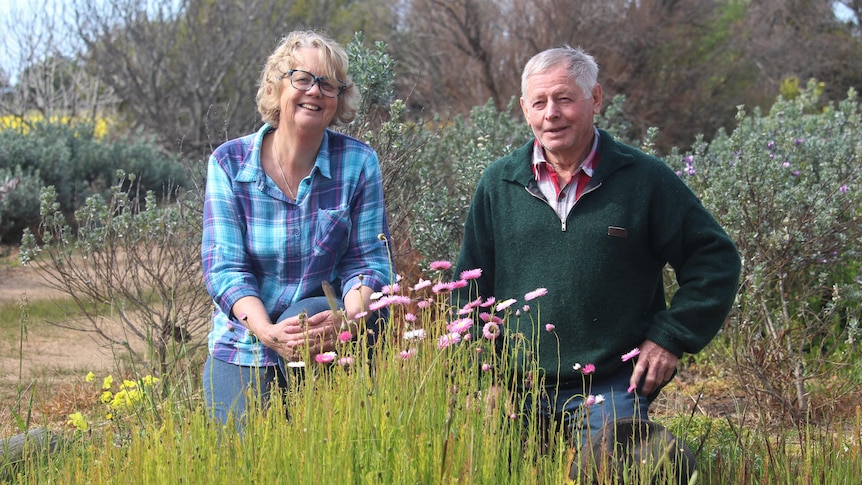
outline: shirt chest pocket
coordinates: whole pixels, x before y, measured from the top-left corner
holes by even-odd
[[[350,218],[350,211],[348,207],[333,209],[319,209],[317,213],[314,233],[312,251],[315,256],[319,256],[325,254],[338,254],[343,253],[347,246],[352,226],[352,221]]]

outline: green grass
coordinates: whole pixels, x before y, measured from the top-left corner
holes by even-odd
[[[35,322],[54,322],[66,320],[84,315],[71,297],[21,301],[8,301],[0,302],[0,330],[7,331],[20,328],[22,312],[26,311],[29,320]]]
[[[17,466],[0,465],[0,483],[48,483],[232,483],[483,484],[566,484],[572,453],[558,435],[551,436],[549,448],[541,447],[538,424],[504,390],[497,400],[487,400],[492,385],[512,368],[505,358],[498,358],[491,372],[483,372],[474,364],[480,349],[487,353],[489,343],[481,337],[438,349],[438,338],[447,332],[445,320],[422,311],[417,321],[428,331],[423,340],[404,340],[405,310],[397,307],[374,360],[367,364],[307,366],[304,379],[294,380],[281,399],[274,399],[267,410],[253,412],[243,437],[230,428],[221,429],[208,419],[200,398],[199,365],[192,365],[190,375],[167,377],[151,386],[115,377],[107,384],[102,374],[85,383],[81,375],[73,393],[76,405],[65,413],[81,412],[78,423],[59,422],[63,439],[59,451],[38,455]],[[698,454],[695,484],[859,483],[862,478],[862,412],[858,407],[847,422],[837,419],[824,425],[807,424],[780,431],[755,409],[745,420],[732,416],[709,416],[688,412],[664,414],[660,419]],[[623,483],[646,483],[652,471],[646,464],[630,468]],[[364,356],[367,350],[361,341],[339,348],[339,356]]]
[[[500,406],[477,406],[466,373],[453,372],[452,362],[461,363],[458,354],[437,359],[432,344],[419,349],[414,362],[385,359],[372,367],[349,370],[333,367],[285,391],[290,420],[285,419],[281,401],[275,400],[267,412],[253,413],[244,438],[231,429],[219,429],[207,417],[198,400],[180,397],[170,383],[155,387],[127,408],[115,409],[104,403],[89,412],[90,429],[67,433],[61,451],[29,462],[13,476],[0,476],[11,483],[361,483],[365,484],[468,483],[566,484],[569,455],[559,446],[544,454],[538,447],[533,425],[509,418]],[[696,484],[793,483],[858,483],[862,475],[862,451],[859,442],[862,419],[858,413],[854,421],[834,430],[805,426],[779,434],[740,429],[724,418],[680,418],[675,430],[699,451]],[[623,483],[644,483],[637,470]],[[103,381],[99,377],[91,383],[96,396]],[[112,411],[112,421],[104,416]]]

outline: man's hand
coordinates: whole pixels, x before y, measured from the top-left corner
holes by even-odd
[[[641,394],[648,395],[670,380],[673,375],[679,360],[675,355],[650,340],[645,340],[640,346],[640,352],[630,380],[630,389],[638,388]],[[639,387],[643,378],[643,385]]]

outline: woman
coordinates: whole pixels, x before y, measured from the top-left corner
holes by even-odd
[[[216,305],[208,344],[209,353],[204,372],[204,390],[207,407],[223,425],[230,414],[241,419],[247,410],[246,387],[253,387],[253,396],[266,402],[272,385],[286,385],[285,364],[305,359],[313,363],[317,354],[333,351],[344,325],[343,316],[332,312],[321,288],[327,282],[336,289],[344,317],[353,318],[368,308],[372,293],[393,282],[393,270],[387,247],[389,236],[378,157],[370,146],[328,128],[351,122],[355,115],[360,95],[347,74],[348,62],[346,51],[332,40],[313,32],[293,32],[284,38],[265,63],[256,100],[265,125],[255,133],[229,141],[216,149],[209,159],[203,222],[202,255],[205,284]]]

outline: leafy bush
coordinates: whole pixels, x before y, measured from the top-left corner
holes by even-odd
[[[858,280],[862,227],[860,223],[860,196],[862,189],[862,126],[856,93],[852,90],[844,102],[822,106],[819,102],[820,85],[813,81],[793,99],[778,98],[768,115],[739,111],[737,128],[729,135],[721,133],[709,144],[700,140],[689,154],[669,156],[669,161],[702,198],[736,241],[743,259],[743,272],[737,304],[724,337],[729,349],[727,357],[736,372],[740,385],[761,402],[775,405],[798,421],[828,410],[839,399],[845,398],[859,383],[858,373],[838,386],[824,387],[820,378],[852,367],[861,355],[857,343],[861,296]],[[829,392],[810,399],[813,389]]]
[[[21,172],[40,179],[39,186],[55,186],[60,210],[65,214],[70,215],[83,204],[87,197],[98,193],[104,195],[113,182],[115,169],[138,175],[136,185],[132,193],[145,193],[150,189],[159,194],[170,193],[173,186],[185,186],[187,182],[184,170],[178,162],[160,152],[154,143],[143,138],[130,141],[107,142],[96,138],[91,125],[84,123],[41,120],[32,124],[30,129],[0,129],[0,169],[11,170],[20,167]],[[26,215],[38,215],[38,201],[33,196],[37,190],[27,198],[27,207],[21,206],[21,219]],[[37,223],[37,217],[23,222],[24,227]],[[20,238],[20,232],[14,239]]]
[[[52,186],[43,189],[40,201],[41,221],[38,236],[25,229],[20,256],[22,263],[30,265],[50,286],[71,295],[84,317],[64,324],[91,333],[106,343],[127,351],[136,363],[146,364],[152,372],[163,373],[177,369],[188,363],[187,359],[203,348],[212,304],[202,282],[200,253],[201,201],[193,191],[169,204],[160,205],[152,191],[147,193],[142,203],[135,203],[137,195],[129,191],[134,178],[118,171],[116,183],[110,187],[108,198],[98,194],[91,195],[75,213],[76,226],[72,228],[59,208],[56,192]],[[108,305],[113,319],[108,321],[102,313],[91,310],[96,305]]]
[[[38,174],[34,175],[26,173],[19,166],[12,169],[0,168],[0,243],[19,243],[23,230],[38,220],[39,194],[41,183]]]

